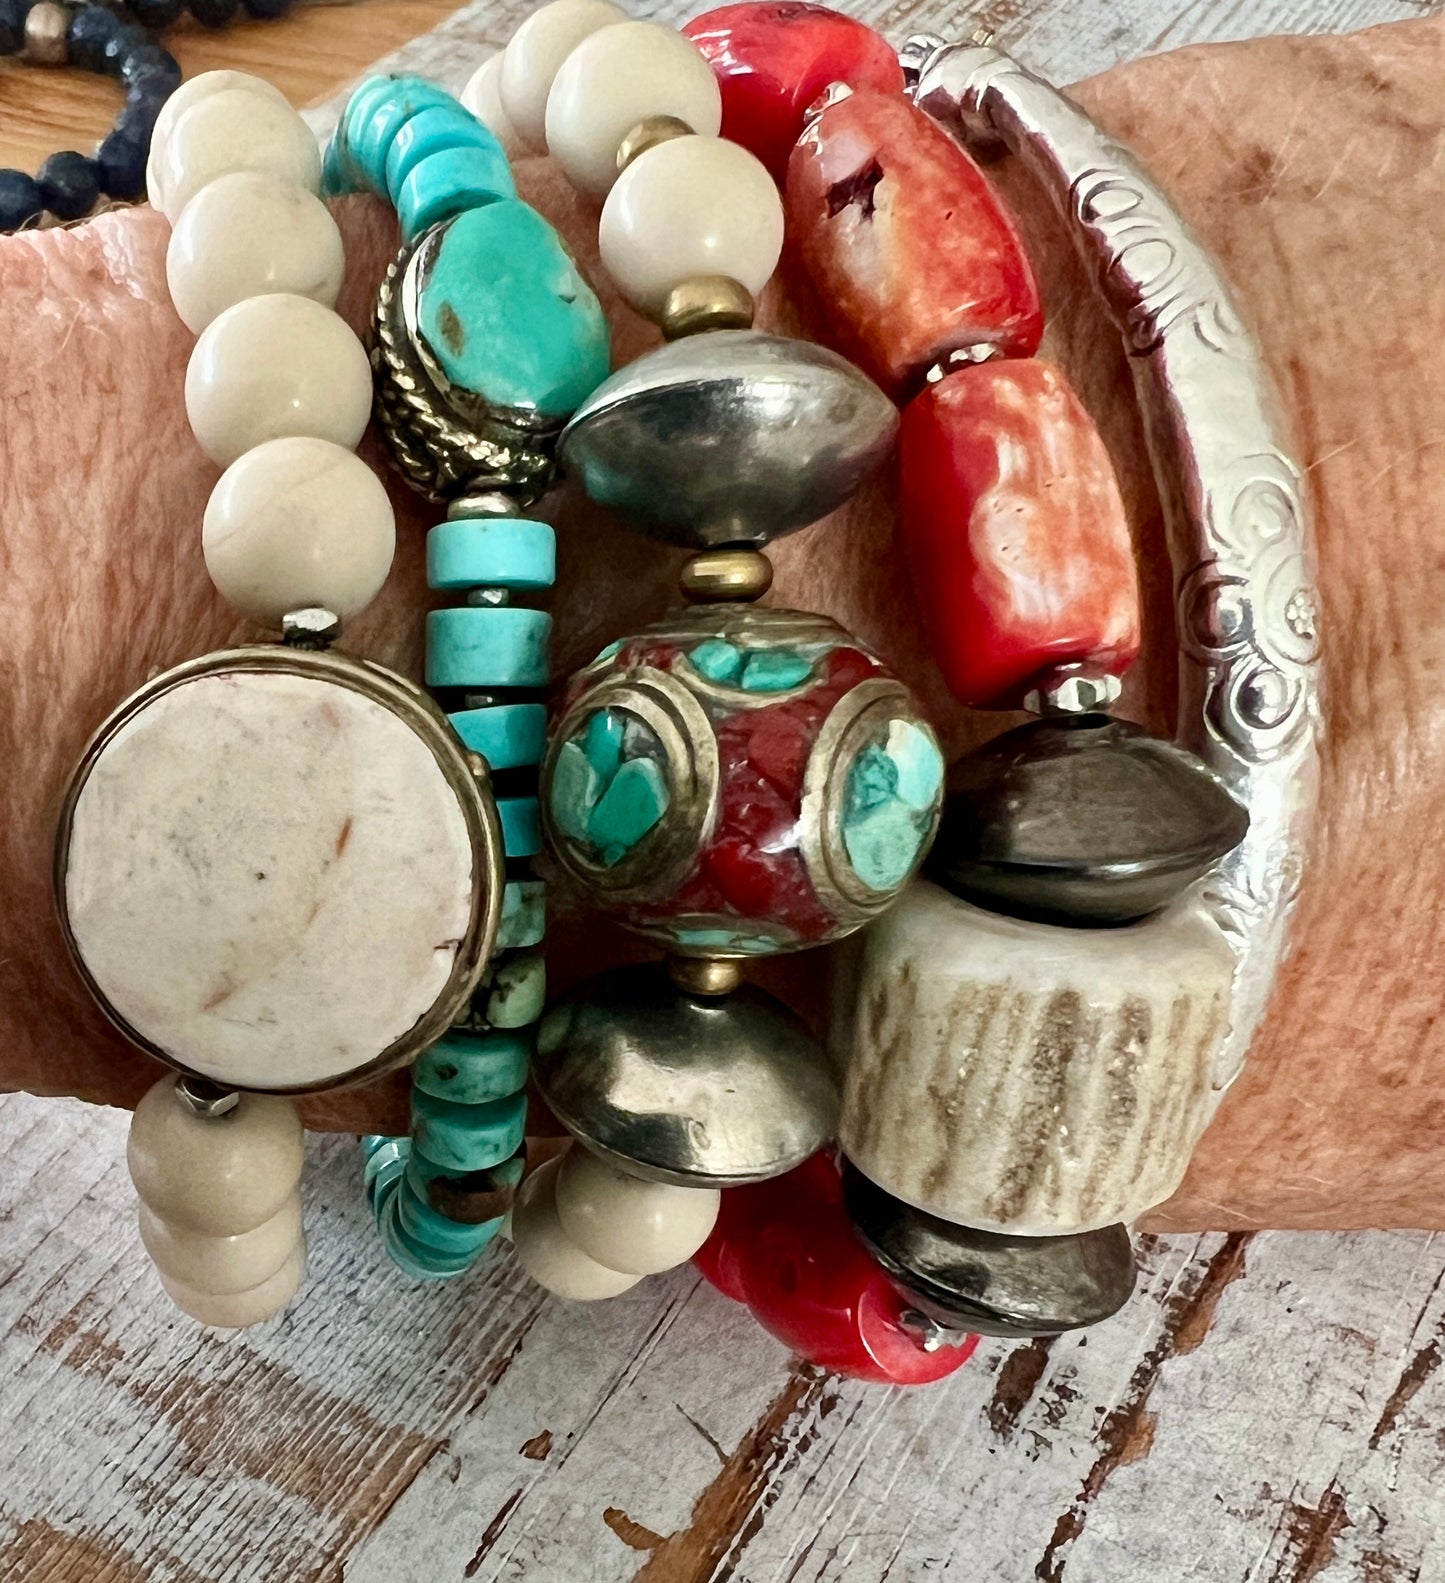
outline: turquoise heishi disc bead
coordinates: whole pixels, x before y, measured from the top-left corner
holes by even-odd
[[[437,1098],[464,1105],[481,1105],[507,1097],[525,1089],[530,1051],[530,1040],[513,1034],[475,1035],[453,1032],[444,1036],[424,1052],[413,1069],[413,1087]]]
[[[426,626],[426,682],[431,687],[541,686],[548,681],[551,619],[547,613],[524,607],[459,606],[429,611]]]
[[[545,958],[540,953],[524,952],[504,958],[494,970],[487,996],[485,1016],[495,1029],[512,1029],[526,1026],[539,1019],[545,1006],[546,986]]]
[[[545,751],[547,716],[545,705],[528,703],[498,705],[456,712],[447,717],[466,748],[484,755],[493,770],[529,767],[540,763]]]
[[[535,797],[499,798],[496,804],[502,830],[505,855],[509,858],[522,858],[535,856],[542,847],[539,803]]]
[[[403,1188],[397,1188],[386,1201],[378,1217],[378,1228],[387,1253],[402,1271],[416,1279],[427,1280],[442,1279],[464,1273],[471,1265],[474,1255],[470,1252],[459,1254],[425,1246],[409,1233],[400,1218],[400,1199]]]
[[[418,77],[405,75],[371,80],[349,102],[345,118],[345,139],[351,165],[362,185],[380,196],[387,197],[386,164],[393,140],[402,126],[422,110],[438,106],[462,110],[455,99],[435,84]]]
[[[408,1181],[398,1189],[398,1221],[414,1246],[454,1256],[475,1256],[493,1240],[501,1223],[501,1217],[476,1224],[454,1222],[439,1214],[420,1198]]]
[[[460,1173],[484,1169],[509,1157],[520,1147],[525,1134],[526,1096],[520,1092],[487,1104],[474,1105],[452,1104],[414,1087],[412,1097],[413,1149],[433,1165]]]
[[[392,141],[385,168],[387,190],[395,201],[406,180],[417,165],[434,154],[462,148],[478,148],[505,159],[501,146],[494,134],[460,106],[453,108],[435,106],[421,111],[402,125]]]
[[[394,196],[404,240],[411,241],[432,226],[476,208],[516,196],[515,184],[507,159],[497,144],[493,149],[465,147],[442,150],[417,161]]]
[[[459,590],[488,586],[535,591],[551,587],[556,577],[556,537],[551,525],[530,519],[490,517],[449,521],[434,526],[427,535],[426,546],[428,586],[435,590]]]
[[[546,904],[546,887],[544,881],[514,881],[505,886],[503,898],[503,907],[497,943],[499,949],[523,948],[539,944],[545,934]]]
[[[442,234],[420,293],[418,317],[421,334],[449,382],[500,409],[518,408],[559,419],[573,412],[609,372],[609,334],[603,310],[550,224],[520,200],[504,200],[460,214]]]
[[[322,191],[324,196],[340,196],[357,190],[357,182],[338,133],[330,140],[323,156],[322,179]]]

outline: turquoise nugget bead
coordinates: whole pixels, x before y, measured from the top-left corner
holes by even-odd
[[[446,521],[430,529],[426,542],[428,586],[435,590],[457,590],[489,586],[531,591],[551,588],[556,576],[556,532],[549,524],[524,518],[489,517]]]
[[[517,408],[558,419],[570,415],[609,373],[609,334],[602,308],[551,226],[526,203],[504,200],[460,214],[443,232],[419,294],[420,333],[450,382],[499,409]]]
[[[435,106],[421,111],[401,126],[391,144],[386,163],[386,187],[394,203],[407,178],[420,162],[434,154],[461,148],[478,148],[504,160],[505,156],[495,135],[460,106],[453,108]]]
[[[441,1172],[463,1173],[484,1169],[511,1157],[524,1142],[526,1105],[525,1095],[519,1092],[490,1103],[479,1105],[454,1104],[414,1088],[412,1096],[413,1158],[419,1153],[431,1167],[439,1167]]]
[[[454,1031],[443,1036],[423,1053],[413,1071],[413,1087],[434,1097],[461,1105],[482,1105],[514,1095],[526,1086],[530,1041],[518,1035],[495,1033],[475,1035]]]
[[[466,748],[484,755],[493,771],[532,766],[540,763],[545,750],[547,717],[545,705],[527,703],[498,705],[456,712],[447,717]]]
[[[483,205],[516,198],[516,190],[510,167],[498,144],[492,150],[473,146],[449,149],[430,154],[412,168],[396,193],[395,200],[404,240],[411,241],[436,224]]]
[[[542,611],[520,607],[461,606],[432,610],[427,617],[426,683],[432,687],[542,686],[549,678],[550,616]]]

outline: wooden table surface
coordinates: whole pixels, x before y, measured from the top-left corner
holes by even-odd
[[[418,1583],[510,1579],[541,1583],[900,1583],[947,1577],[966,1583],[1441,1583],[1445,1572],[1445,1244],[1427,1234],[1268,1234],[1144,1239],[1142,1290],[1121,1317],[1087,1336],[1016,1346],[991,1341],[948,1383],[912,1393],[852,1385],[798,1362],[686,1268],[603,1305],[547,1301],[503,1255],[464,1282],[422,1287],[402,1280],[383,1258],[362,1209],[354,1144],[313,1138],[306,1188],[311,1270],[303,1296],[277,1321],[238,1336],[203,1333],[167,1306],[139,1243],[124,1162],[123,1114],[19,1096],[0,1100],[0,1578],[5,1583]],[[856,9],[902,37],[915,17],[948,34],[983,19],[1028,63],[1067,81],[1151,48],[1286,28],[1342,28],[1421,12],[1419,0],[1023,0],[923,10],[916,0],[861,0]],[[305,103],[340,87],[415,30],[442,22],[400,58],[456,86],[527,10],[526,0],[494,0],[445,18],[446,0],[372,0],[181,45],[188,67],[249,64]],[[0,75],[0,156],[18,163],[104,125],[105,91],[58,74]]]

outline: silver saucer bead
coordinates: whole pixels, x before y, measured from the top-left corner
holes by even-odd
[[[925,1320],[948,1332],[1019,1338],[1051,1336],[1101,1322],[1119,1311],[1132,1295],[1136,1273],[1131,1241],[1123,1224],[1071,1235],[1028,1237],[986,1232],[938,1219],[891,1196],[845,1160],[843,1170],[844,1203],[852,1223],[870,1253]]]
[[[886,455],[897,427],[897,409],[869,379],[837,354],[814,344],[740,328],[680,339],[639,358],[599,386],[570,420],[560,439],[560,457],[567,468],[579,476],[591,498],[624,514],[633,526],[655,538],[694,550],[735,544],[759,546],[817,520],[841,505]]]
[[[533,1073],[541,1094],[559,1120],[586,1147],[631,1175],[681,1186],[722,1187],[766,1180],[793,1169],[823,1146],[835,1131],[838,1111],[837,1087],[821,1050],[783,1004],[747,985],[724,996],[681,988],[660,965],[619,968],[588,982],[552,1009],[541,1024]]]

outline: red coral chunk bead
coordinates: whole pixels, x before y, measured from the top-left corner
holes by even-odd
[[[995,361],[962,369],[919,394],[904,411],[899,441],[899,530],[911,567],[934,658],[954,695],[972,707],[1016,707],[1029,686],[1060,666],[1078,664],[1106,674],[1122,674],[1140,647],[1140,596],[1129,530],[1116,478],[1101,436],[1062,372],[1044,360],[1022,362]]]
[[[913,390],[929,367],[961,347],[988,343],[1015,357],[1031,356],[1039,346],[1044,321],[1037,284],[1014,224],[976,163],[942,128],[901,95],[859,92],[827,108],[807,131],[791,156],[785,188],[789,245],[812,279],[839,347],[896,397]]]
[[[905,82],[896,54],[884,38],[861,22],[822,5],[782,2],[725,5],[693,19],[682,28],[712,66],[720,84],[723,111],[721,134],[755,153],[781,185],[792,148],[803,130],[805,110],[835,81],[855,88],[901,94]]]
[[[826,1154],[816,1155],[797,1169],[771,1181],[724,1191],[718,1222],[694,1261],[708,1280],[726,1294],[745,1303],[764,1329],[818,1366],[844,1375],[880,1384],[921,1384],[946,1377],[967,1361],[978,1341],[973,1336],[961,1345],[928,1352],[901,1319],[908,1306],[858,1240],[844,1210],[838,1169]]]

